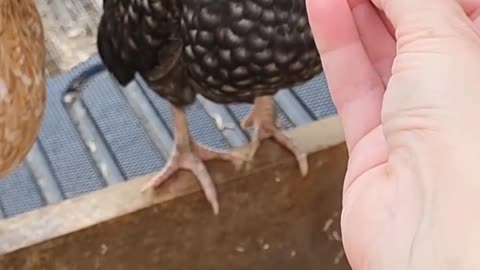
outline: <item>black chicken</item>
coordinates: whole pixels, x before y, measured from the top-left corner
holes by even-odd
[[[273,95],[282,88],[291,87],[307,81],[322,71],[321,62],[313,40],[306,13],[305,0],[104,0],[104,12],[98,30],[98,47],[100,55],[107,68],[119,82],[124,86],[134,79],[135,73],[139,73],[153,90],[171,103],[175,129],[175,147],[169,161],[163,170],[150,182],[149,186],[158,186],[179,169],[191,170],[199,180],[215,213],[218,209],[216,190],[202,160],[218,159],[229,160],[236,158],[231,152],[210,149],[195,142],[190,136],[184,108],[195,101],[196,93],[218,103],[254,103],[251,114],[242,122],[242,128],[253,127],[250,159],[254,155],[262,139],[273,138],[294,153],[299,163],[302,175],[308,172],[307,157],[277,125]]]

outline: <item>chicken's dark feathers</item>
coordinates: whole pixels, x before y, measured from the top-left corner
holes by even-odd
[[[313,40],[306,13],[305,0],[113,0],[104,0],[104,14],[101,21],[98,34],[98,45],[100,54],[107,67],[123,85],[131,80],[136,72],[141,74],[152,89],[175,105],[187,105],[193,102],[196,92],[218,103],[252,102],[255,97],[274,94],[280,89],[301,84],[322,71],[321,62]]]

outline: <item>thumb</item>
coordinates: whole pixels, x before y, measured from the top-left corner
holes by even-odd
[[[392,24],[395,30],[397,40],[402,40],[406,42],[411,41],[412,38],[416,40],[421,39],[432,39],[449,37],[468,36],[474,38],[478,38],[471,21],[465,13],[464,9],[457,0],[371,0],[376,7],[383,11]]]
[[[395,30],[397,45],[396,55],[392,68],[392,74],[384,98],[384,104],[382,115],[384,126],[391,127],[385,123],[397,117],[403,119],[409,115],[405,112],[417,112],[427,108],[432,108],[427,115],[427,119],[432,120],[433,117],[444,119],[440,123],[448,124],[440,113],[449,112],[465,112],[467,99],[478,98],[477,90],[472,88],[478,77],[478,70],[480,37],[473,23],[458,0],[371,0],[376,7],[383,11]],[[454,67],[463,67],[462,71],[454,68]],[[460,91],[452,91],[452,89],[460,89]]]

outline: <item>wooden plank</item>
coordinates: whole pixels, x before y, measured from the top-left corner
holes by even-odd
[[[310,175],[305,179],[300,179],[297,164],[292,156],[277,144],[268,142],[263,145],[251,167],[234,166],[225,162],[209,162],[208,166],[219,191],[220,215],[214,216],[195,179],[188,173],[180,173],[155,193],[138,193],[150,176],[144,176],[69,200],[8,219],[0,222],[0,269],[44,270],[61,269],[186,269],[318,269],[348,269],[341,247],[338,221],[341,204],[341,192],[347,157],[342,130],[338,118],[332,117],[292,130],[290,135],[305,149],[310,153]],[[239,152],[247,153],[243,147]]]

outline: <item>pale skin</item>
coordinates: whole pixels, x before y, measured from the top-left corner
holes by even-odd
[[[480,216],[478,210],[480,203],[480,126],[478,122],[480,112],[480,0],[307,0],[309,16],[333,99],[343,122],[349,154],[349,163],[344,185],[342,220],[342,234],[347,257],[354,270],[389,269],[480,269]]]
[[[242,128],[253,128],[252,139],[250,145],[250,150],[246,158],[239,154],[231,151],[215,149],[210,148],[199,143],[192,139],[188,126],[187,118],[184,109],[172,106],[172,113],[174,122],[175,136],[175,140],[172,155],[162,170],[150,180],[142,190],[145,191],[152,187],[158,187],[167,180],[180,169],[191,171],[197,178],[210,205],[214,214],[217,215],[220,210],[216,189],[212,180],[203,161],[216,160],[214,159],[234,162],[236,160],[251,161],[256,153],[262,141],[271,138],[292,152],[296,157],[302,177],[308,173],[308,165],[307,154],[298,147],[286,133],[285,130],[280,129],[277,124],[277,113],[272,96],[262,96],[255,98],[250,114],[242,121]]]

